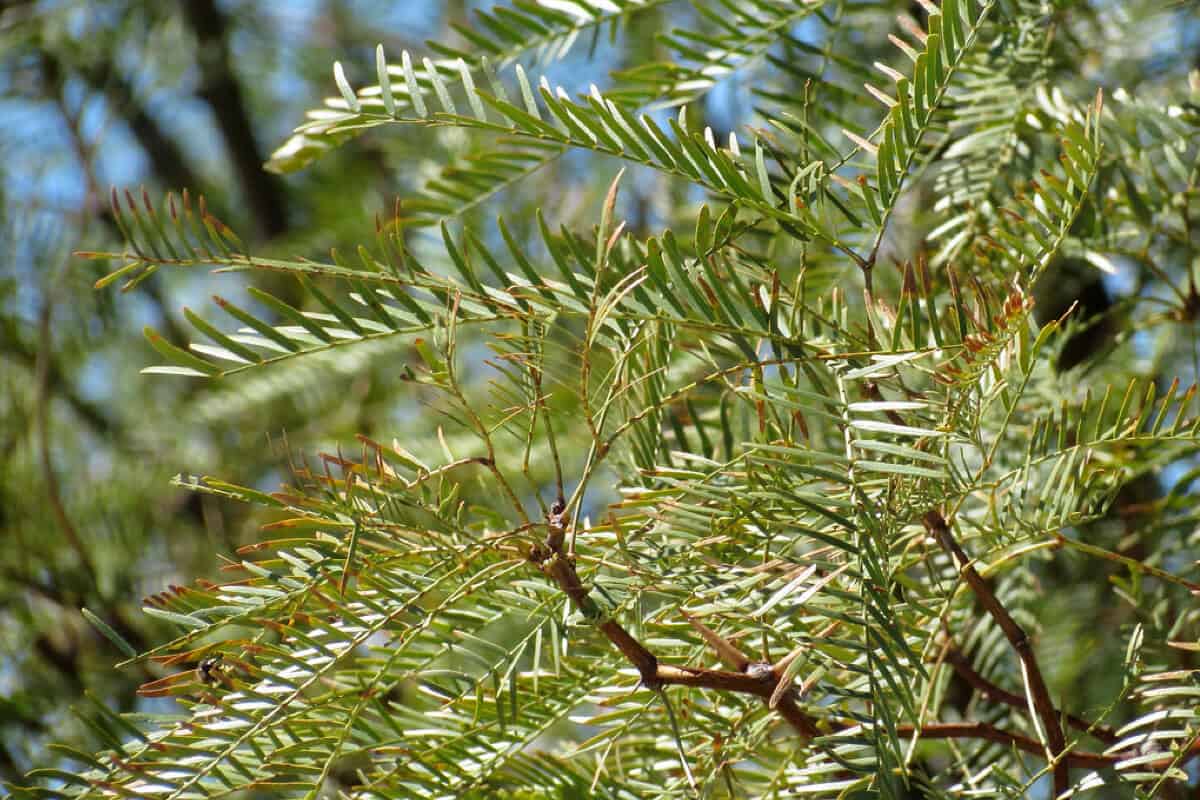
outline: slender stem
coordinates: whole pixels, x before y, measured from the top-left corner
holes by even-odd
[[[658,693],[666,710],[682,768],[693,792],[697,791],[698,787],[687,758],[687,753],[682,741],[682,737],[676,716],[665,691],[660,688]]]
[[[956,648],[952,646],[946,650],[945,659],[966,682],[990,700],[1018,708],[1026,708],[1027,704],[1025,699],[1019,695],[1004,689],[993,683],[976,671],[966,656]],[[1078,730],[1082,731],[1109,745],[1117,743],[1118,737],[1110,727],[1089,721],[1074,714],[1056,712],[1056,715]]]
[[[1045,750],[1041,743],[1035,739],[1001,729],[991,724],[980,722],[962,722],[958,723],[932,723],[920,727],[919,736],[925,739],[983,739],[1011,746],[1033,755],[1045,755]],[[1065,772],[1068,767],[1093,768],[1110,767],[1125,756],[1109,755],[1089,752],[1072,751],[1061,754],[1055,765],[1056,774],[1059,769]],[[898,735],[911,735],[916,729],[910,725],[902,725],[897,728]]]
[[[974,567],[970,559],[955,539],[946,521],[938,511],[930,510],[924,517],[924,525],[942,547],[959,564],[960,574],[1001,629],[1015,651],[1021,663],[1029,698],[1029,708],[1044,731],[1049,761],[1053,762],[1054,796],[1060,796],[1070,787],[1068,764],[1064,757],[1066,746],[1064,733],[1028,636],[998,600],[988,584]]]
[[[530,526],[531,521],[511,485],[497,463],[495,446],[490,431],[468,401],[459,384],[455,367],[456,349],[456,324],[461,296],[457,293],[453,299],[447,332],[446,355],[446,372],[448,385],[451,393],[458,401],[460,407],[483,441],[488,454],[486,460],[476,459],[491,472],[508,500],[523,523]]]
[[[1200,584],[1185,579],[1166,571],[1132,558],[1124,556],[1101,547],[1070,538],[1060,533],[1056,533],[1053,540],[1055,544],[1065,546],[1083,553],[1119,564],[1129,569],[1164,581],[1182,586],[1194,593],[1200,593]]]
[[[549,410],[546,406],[546,397],[543,393],[543,377],[542,362],[544,358],[544,341],[545,331],[543,330],[537,357],[537,363],[530,368],[531,377],[533,381],[536,400],[535,417],[540,410],[555,470],[556,498],[557,503],[565,503],[564,484],[561,461],[551,420]]]

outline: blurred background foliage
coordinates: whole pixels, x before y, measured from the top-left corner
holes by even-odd
[[[110,210],[109,187],[145,187],[153,198],[185,187],[242,236],[255,254],[315,258],[371,240],[377,221],[472,145],[460,131],[387,128],[287,176],[265,172],[261,165],[319,98],[334,93],[329,66],[336,59],[346,64],[356,85],[369,80],[377,41],[390,52],[428,52],[423,40],[465,44],[453,27],[494,4],[483,0],[299,0],[277,3],[206,0],[0,2],[0,418],[0,759],[0,780],[20,784],[24,771],[55,759],[47,744],[59,740],[93,750],[91,698],[123,711],[160,702],[136,699],[134,688],[157,674],[110,668],[120,655],[80,617],[81,606],[110,622],[139,650],[167,636],[158,621],[139,612],[142,597],[200,577],[216,578],[224,561],[258,537],[248,506],[169,488],[179,472],[235,478],[242,484],[273,491],[287,473],[289,455],[353,447],[355,433],[387,440],[405,430],[428,432],[436,424],[401,386],[395,344],[356,349],[350,358],[307,359],[304,366],[223,383],[144,378],[137,370],[158,360],[141,333],[147,324],[180,342],[183,307],[203,308],[212,294],[244,296],[241,276],[162,270],[126,293],[92,289],[106,267],[72,257],[75,250],[120,250],[121,238]],[[1100,0],[1075,11],[1071,47],[1111,54],[1114,36],[1127,38],[1126,58],[1082,65],[1091,82],[1144,90],[1179,80],[1200,63],[1200,32],[1194,3],[1130,3],[1118,9]],[[573,152],[476,206],[465,218],[493,219],[500,208],[519,236],[535,228],[533,197],[552,213],[552,223],[592,225],[616,164]],[[679,25],[702,31],[713,25],[685,3],[664,3],[619,31],[605,28],[541,70],[570,91],[582,91],[628,65],[671,56],[650,33]],[[1122,261],[1109,277],[1087,270],[1043,304],[1050,319],[1077,300],[1094,316],[1151,283],[1159,268],[1176,277],[1191,266],[1168,260],[1158,265]],[[660,229],[701,199],[694,190],[647,171],[634,171],[623,186],[621,215],[636,234]],[[722,134],[745,122],[753,112],[752,74],[735,74],[706,93],[700,121]],[[1046,632],[1058,683],[1082,669],[1086,653],[1066,612]],[[1195,333],[1179,328],[1151,345],[1161,374],[1195,376]],[[881,35],[844,43],[864,65],[889,46]],[[1080,577],[1063,573],[1057,604],[1104,602],[1070,588]],[[1164,491],[1152,476],[1122,508],[1136,508]],[[256,284],[285,299],[289,288],[258,276]],[[906,10],[908,3],[881,1],[881,19]],[[1172,480],[1191,479],[1183,463]]]

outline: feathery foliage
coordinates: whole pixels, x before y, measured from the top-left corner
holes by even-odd
[[[1107,94],[1081,64],[1098,44],[1082,42],[1109,9],[1013,0],[942,0],[895,16],[886,5],[835,0],[696,0],[660,41],[669,60],[626,65],[578,97],[536,76],[585,36],[637,26],[655,0],[512,0],[479,14],[460,46],[430,45],[431,55],[376,53],[376,85],[357,90],[334,64],[337,91],[269,161],[274,170],[298,169],[371,129],[380,138],[402,125],[465,137],[468,149],[377,225],[375,241],[321,261],[256,255],[198,199],[112,193],[112,212],[128,242],[98,284],[136,285],[158,270],[209,267],[295,281],[288,294],[254,286],[208,311],[185,311],[191,342],[145,329],[162,362],[143,371],[232,386],[277,374],[285,391],[305,391],[312,359],[343,367],[371,347],[400,375],[420,424],[291,459],[279,489],[181,473],[179,487],[261,508],[264,537],[229,560],[229,580],[168,587],[143,609],[175,629],[176,637],[138,653],[99,617],[88,618],[120,651],[161,671],[140,693],[175,699],[174,711],[155,717],[94,709],[100,754],[70,753],[81,769],[42,769],[30,796],[195,798],[240,793],[304,797],[740,797],[1165,796],[1195,781],[1189,766],[1200,753],[1192,660],[1200,627],[1195,605],[1192,487],[1200,429],[1192,364],[1167,346],[1195,326],[1199,91],[1176,76]],[[533,220],[469,214],[549,164],[582,152],[621,165],[589,226],[559,224],[552,197]],[[1097,272],[1133,271],[1139,291],[1097,316],[1054,307],[1049,288],[1071,266]],[[695,202],[656,229],[627,223],[621,188],[648,175],[691,186]],[[710,94],[739,80],[753,86],[754,117],[720,135],[701,119]],[[1129,487],[1168,476],[1175,486],[1137,504]],[[1070,619],[1095,654],[1076,653],[1054,616]],[[1065,351],[1081,335],[1099,344],[1073,365]]]

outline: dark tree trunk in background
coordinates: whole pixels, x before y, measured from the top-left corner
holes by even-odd
[[[283,233],[287,227],[286,201],[279,179],[262,168],[263,158],[247,108],[241,87],[232,70],[226,20],[213,0],[184,0],[185,18],[198,39],[197,60],[201,75],[200,95],[211,107],[224,140],[247,203],[252,210],[262,233],[270,238]]]

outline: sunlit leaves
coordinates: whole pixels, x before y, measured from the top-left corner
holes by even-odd
[[[390,359],[407,419],[375,423],[397,439],[362,435],[351,453],[295,461],[285,486],[246,488],[208,478],[181,480],[191,490],[264,507],[263,539],[231,560],[229,581],[161,591],[144,604],[175,636],[145,655],[168,672],[143,686],[146,697],[176,697],[183,716],[144,733],[105,718],[108,752],[69,791],[190,797],[245,788],[316,795],[467,797],[525,788],[600,796],[863,796],[1020,791],[1044,765],[1045,720],[1020,695],[1037,641],[1043,559],[1090,558],[1115,570],[1103,578],[1158,639],[1189,582],[1183,549],[1131,556],[1141,523],[1182,500],[1126,505],[1114,547],[1070,529],[1105,519],[1125,486],[1196,451],[1195,389],[1131,381],[1135,367],[1113,368],[1119,387],[1088,394],[1055,373],[1048,353],[1065,321],[1032,322],[1037,280],[1052,280],[1057,258],[1082,251],[1103,266],[1121,242],[1096,209],[1121,202],[1120,221],[1163,222],[1187,185],[1190,117],[1127,98],[1116,115],[1097,94],[1072,99],[1043,87],[1041,5],[947,0],[891,38],[899,68],[879,62],[883,85],[855,55],[803,42],[809,24],[861,37],[859,9],[777,1],[696,3],[696,27],[672,30],[665,43],[684,65],[634,64],[609,88],[573,97],[519,62],[532,49],[556,58],[581,35],[656,6],[656,2],[516,2],[490,7],[463,36],[469,45],[374,58],[377,86],[357,89],[343,65],[334,69],[335,96],[276,157],[275,167],[294,166],[370,127],[385,136],[399,124],[484,134],[378,226],[376,245],[316,260],[256,257],[198,202],[114,196],[113,212],[128,243],[100,283],[134,284],[157,269],[204,266],[295,277],[295,293],[257,289],[182,313],[193,342],[146,333],[164,371],[274,392],[313,390],[307,357],[353,374],[356,353]],[[1131,645],[1121,688],[1073,757],[1105,766],[1078,785],[1175,780],[1194,747],[1191,675],[1148,668]],[[550,196],[545,210],[479,223],[468,214],[571,150],[591,153],[698,190],[662,221],[623,204],[636,170],[596,178],[595,214],[580,225]],[[719,136],[686,101],[760,61],[777,68],[755,124]],[[918,522],[936,508],[996,588],[985,596]],[[1032,633],[1019,650],[981,605],[1004,602]],[[820,53],[829,76],[790,70],[773,48]],[[1113,163],[1137,144],[1162,150],[1162,170]],[[738,693],[693,680],[732,671],[764,682]],[[630,638],[655,656],[649,672],[627,657]],[[655,685],[655,665],[672,665],[683,685]],[[88,619],[115,648],[129,647],[103,620]],[[867,82],[861,93],[829,89],[850,74]],[[809,117],[814,82],[833,103]],[[996,158],[1029,143],[1020,170]],[[274,389],[253,381],[273,369],[288,377]],[[229,406],[201,398],[212,420]],[[1195,527],[1184,511],[1162,525]]]

